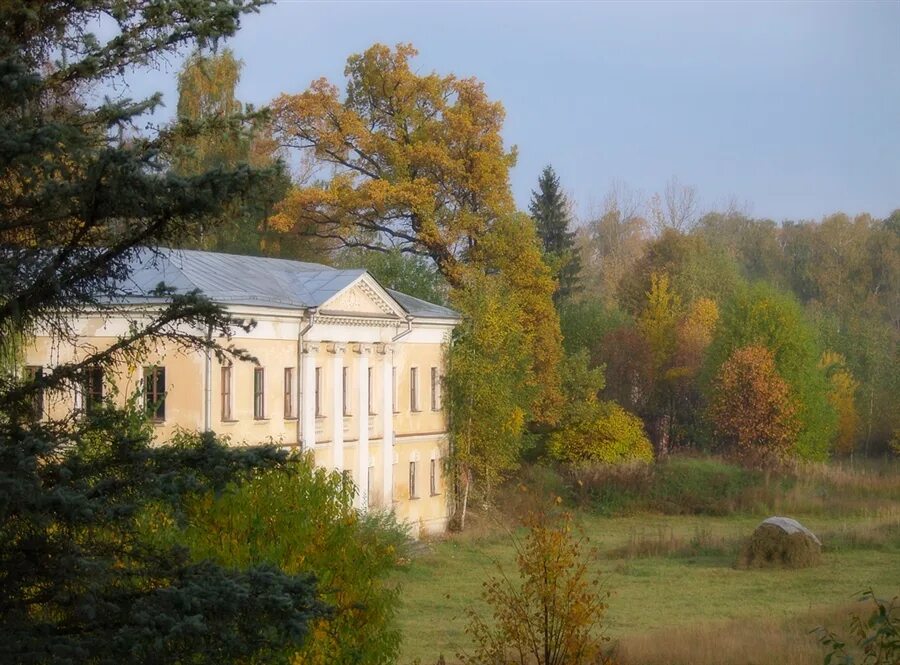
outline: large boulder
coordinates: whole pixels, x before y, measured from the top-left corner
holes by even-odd
[[[741,550],[737,564],[741,568],[803,568],[817,565],[821,560],[821,543],[815,534],[794,519],[778,516],[765,519],[756,529]]]

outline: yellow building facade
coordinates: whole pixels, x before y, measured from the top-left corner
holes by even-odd
[[[197,289],[222,306],[235,318],[254,322],[248,331],[236,325],[229,343],[250,353],[257,361],[220,361],[214,354],[159,341],[136,366],[114,368],[90,378],[73,394],[46,395],[42,410],[55,417],[86,407],[99,398],[123,402],[138,391],[155,425],[158,442],[167,441],[178,429],[208,431],[229,437],[234,446],[267,443],[312,452],[318,465],[346,473],[355,481],[359,509],[393,509],[415,535],[445,530],[450,502],[442,469],[449,445],[442,396],[445,351],[458,316],[449,309],[383,288],[370,274],[360,270],[337,270],[310,263],[179,250],[162,250],[140,256],[122,299],[106,311],[74,320],[77,344],[63,344],[48,336],[37,336],[26,351],[26,364],[33,371],[72,361],[115,343],[134,324],[149,319],[147,310],[159,306],[149,294],[160,281],[184,292]],[[204,331],[184,331],[203,336]]]

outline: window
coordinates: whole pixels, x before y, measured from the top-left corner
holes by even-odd
[[[410,370],[410,410],[415,412],[420,410],[419,399],[419,367],[412,367]]]
[[[370,367],[368,369],[368,411],[369,415],[376,415],[374,395],[374,381],[375,377],[374,372],[374,368]]]
[[[264,368],[254,368],[254,419],[260,420],[265,418],[265,372]]]
[[[431,407],[432,411],[439,411],[441,408],[441,382],[437,367],[431,367]]]
[[[438,494],[438,479],[437,472],[438,460],[434,459],[431,459],[430,464],[430,493],[433,497]]]
[[[233,403],[232,394],[233,390],[232,386],[233,368],[230,364],[221,367],[221,420],[224,422],[233,421]]]
[[[103,370],[99,367],[92,367],[87,369],[82,384],[82,406],[85,412],[91,412],[95,410],[102,404],[104,396],[103,385]]]
[[[323,415],[321,398],[322,394],[322,384],[321,367],[315,367],[315,384],[314,388],[315,392],[315,415],[320,418]]]
[[[409,463],[409,498],[412,499],[418,498],[416,488],[416,468],[417,464],[414,460]]]
[[[153,421],[160,422],[165,421],[165,404],[166,390],[165,367],[154,366],[144,368],[144,399],[146,412]]]
[[[30,399],[30,415],[32,419],[39,420],[42,418],[44,409],[43,398],[43,387],[37,387]],[[31,383],[38,382],[43,378],[43,368],[40,366],[27,366],[25,369],[25,377],[27,381]]]
[[[293,367],[284,368],[284,419],[294,419],[297,417],[296,410],[295,384],[295,373]]]
[[[393,366],[392,371],[392,409],[394,413],[399,413],[398,402],[398,395],[397,372],[397,368]]]
[[[351,416],[350,384],[350,378],[349,374],[350,368],[346,366],[342,368],[342,411],[344,416]]]

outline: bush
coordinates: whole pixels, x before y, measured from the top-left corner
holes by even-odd
[[[527,535],[523,541],[515,541],[518,578],[501,571],[485,582],[482,597],[493,614],[490,622],[473,610],[468,610],[469,624],[467,631],[474,640],[473,653],[457,654],[465,665],[550,665],[563,663],[598,664],[607,663],[600,647],[609,639],[601,634],[607,595],[598,591],[599,576],[591,572],[592,555],[586,548],[586,538],[574,535],[570,514],[555,517],[545,510],[532,514],[526,519]]]
[[[151,537],[184,544],[196,560],[211,560],[231,568],[241,569],[260,564],[273,565],[291,574],[310,573],[317,579],[322,598],[334,609],[329,616],[312,622],[310,636],[295,658],[308,665],[352,662],[359,665],[378,665],[396,662],[401,638],[395,619],[400,591],[385,584],[386,575],[397,567],[405,552],[407,534],[391,514],[377,513],[359,514],[352,505],[356,488],[339,473],[316,467],[311,456],[296,458],[287,468],[263,474],[218,496],[207,494],[197,498],[188,509],[182,529],[167,521],[168,528],[157,529]]]
[[[548,443],[548,452],[556,460],[576,465],[599,463],[613,464],[637,461],[651,462],[654,456],[652,446],[644,430],[642,421],[613,402],[587,402],[580,405],[564,427],[550,435]]]
[[[848,650],[847,643],[839,638],[836,634],[821,626],[817,630],[820,643],[828,650],[823,664],[838,663],[845,665],[893,665],[900,662],[900,596],[896,596],[889,601],[877,598],[870,589],[860,594],[860,602],[868,602],[872,606],[869,617],[865,620],[857,614],[852,615],[850,621],[850,633],[863,657],[858,661]]]

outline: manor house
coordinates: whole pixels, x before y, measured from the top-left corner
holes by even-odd
[[[447,430],[442,398],[444,351],[458,316],[451,310],[383,287],[365,270],[343,270],[297,261],[182,250],[141,251],[119,299],[110,309],[73,321],[79,340],[74,347],[47,336],[38,336],[27,351],[26,362],[31,373],[85,356],[88,350],[109,346],[162,302],[152,291],[162,282],[181,294],[197,289],[237,318],[256,323],[248,331],[236,326],[231,343],[249,352],[258,362],[218,360],[214,353],[181,348],[159,339],[138,365],[94,372],[74,394],[45,395],[35,409],[56,415],[83,410],[103,399],[124,400],[138,391],[161,442],[180,429],[211,431],[228,436],[234,445],[269,442],[313,452],[317,464],[349,474],[358,488],[358,508],[394,508],[399,518],[409,523],[414,534],[445,529],[449,509],[442,464],[447,454]]]

